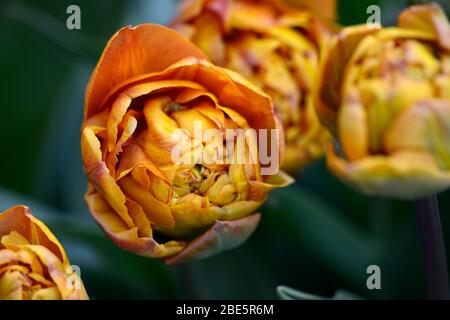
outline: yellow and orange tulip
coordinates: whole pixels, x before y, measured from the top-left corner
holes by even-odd
[[[81,280],[73,270],[62,246],[48,228],[40,221],[33,216],[28,208],[24,206],[16,206],[0,214],[0,300],[84,300],[89,298]]]
[[[386,28],[365,25],[346,28],[334,39],[322,69],[322,77],[316,103],[318,114],[322,122],[334,134],[337,143],[334,147],[330,144],[327,151],[328,163],[331,170],[344,181],[358,189],[369,194],[405,199],[413,199],[427,196],[444,190],[450,186],[450,25],[444,13],[437,4],[410,7],[401,13],[397,27]]]
[[[201,123],[204,129],[213,128],[222,132],[228,129],[282,129],[270,98],[236,73],[213,65],[199,49],[175,31],[162,26],[146,24],[121,29],[109,41],[91,77],[86,92],[81,144],[83,164],[89,180],[86,201],[94,218],[109,237],[122,248],[147,257],[164,258],[167,263],[174,264],[196,257],[204,257],[240,244],[254,231],[260,218],[258,214],[253,214],[263,202],[271,189],[289,184],[292,179],[280,171],[266,177],[260,174],[260,164],[212,164],[197,160],[198,155],[208,153],[208,141],[194,138],[194,123]],[[189,164],[173,161],[172,152],[178,141],[173,141],[173,133],[180,129],[183,133],[183,139],[187,139],[187,152],[196,160]],[[284,142],[281,135],[276,141],[280,158],[284,156]],[[259,144],[254,141],[247,148],[258,148]]]
[[[182,4],[179,16],[173,22],[173,27],[201,48],[213,63],[236,71],[251,81],[272,97],[276,111],[285,129],[286,155],[282,168],[292,174],[296,173],[307,164],[323,155],[325,143],[330,137],[317,118],[313,104],[313,93],[316,87],[319,63],[328,42],[331,31],[329,21],[334,20],[336,9],[334,0],[309,1],[293,0],[289,1],[271,0],[256,1],[250,0],[185,0]]]

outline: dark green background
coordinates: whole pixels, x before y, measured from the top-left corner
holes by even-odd
[[[117,298],[276,298],[276,286],[286,285],[311,293],[330,296],[338,289],[350,291],[369,299],[424,298],[422,261],[414,210],[411,203],[367,197],[354,192],[343,185],[327,172],[323,160],[310,166],[292,187],[273,193],[263,210],[263,219],[256,233],[242,247],[203,261],[192,262],[180,267],[167,267],[158,261],[142,258],[120,250],[108,240],[92,220],[83,201],[86,182],[81,166],[79,139],[85,86],[99,56],[109,37],[123,25],[148,22],[167,23],[176,11],[175,1],[134,0],[58,1],[28,0],[24,1],[2,0],[0,8],[0,212],[15,204],[26,204],[51,227],[66,249],[72,263],[80,266],[85,285],[92,299]],[[395,17],[404,6],[415,1],[362,1],[346,0],[339,3],[341,24],[364,23],[367,19],[366,8],[371,4],[381,5],[383,22],[387,24],[395,23]],[[382,273],[382,290],[369,291],[366,287],[366,267],[372,264],[380,265]],[[79,4],[82,14],[82,30],[69,31],[66,27],[66,8],[71,4]],[[450,192],[439,195],[445,237],[450,249]],[[450,1],[442,0],[448,11]]]

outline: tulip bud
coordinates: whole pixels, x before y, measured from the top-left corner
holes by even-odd
[[[254,212],[264,203],[269,190],[290,184],[292,179],[279,171],[279,161],[284,155],[284,142],[281,134],[277,134],[282,128],[274,112],[270,98],[234,72],[217,67],[207,61],[201,51],[173,30],[158,25],[143,25],[132,28],[123,28],[112,37],[93,73],[86,92],[85,113],[81,144],[83,163],[90,184],[85,198],[93,216],[109,237],[122,248],[147,257],[166,258],[167,263],[178,263],[194,257],[205,257],[240,244],[255,230],[260,216]],[[268,147],[274,147],[272,164],[275,169],[269,173],[267,165],[259,162],[259,152]],[[275,133],[264,139],[263,130]],[[229,135],[240,131],[243,135]]]
[[[328,147],[328,163],[331,170],[345,182],[369,194],[405,199],[421,198],[450,187],[450,74],[449,70],[450,48],[450,26],[441,8],[435,4],[411,7],[400,14],[398,27],[386,28],[370,28],[366,26],[348,27],[336,36],[324,64],[316,104],[319,117],[334,135],[337,145]]]
[[[187,0],[182,3],[180,15],[173,22],[174,28],[200,47],[214,63],[236,71],[251,81],[272,97],[276,112],[282,122],[285,131],[286,153],[282,168],[291,173],[295,173],[310,162],[322,156],[324,143],[330,139],[328,133],[320,124],[313,105],[313,93],[316,85],[319,61],[324,51],[330,34],[329,23],[325,23],[319,18],[332,19],[335,15],[335,0],[313,1],[292,0],[285,2],[277,0],[254,1],[250,0]]]
[[[22,206],[16,206],[0,214],[0,300],[84,300],[89,298],[81,280],[72,267],[62,246],[48,228],[40,221],[31,215],[29,208]]]

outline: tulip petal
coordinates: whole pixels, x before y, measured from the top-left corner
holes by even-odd
[[[151,187],[153,181],[159,180],[158,184],[162,183],[166,185],[166,189],[169,189],[169,193],[166,197],[171,197],[170,188],[170,183],[168,179],[153,162],[152,162],[139,145],[133,143],[126,146],[123,151],[119,164],[117,171],[117,175],[116,179],[119,180],[131,172],[135,169],[140,167],[144,168],[150,172],[149,181]],[[164,200],[160,199],[162,201]]]
[[[249,200],[241,201],[237,200],[230,203],[222,207],[222,213],[219,219],[225,221],[231,221],[242,218],[252,213],[253,213],[261,207],[264,201],[257,201]]]
[[[287,4],[295,8],[307,10],[311,12],[321,18],[327,20],[331,21],[335,20],[337,12],[337,4],[335,0],[317,0],[313,1],[307,0],[284,0]]]
[[[2,249],[1,251],[0,249],[0,268],[2,265],[6,265],[13,261],[17,259],[17,256],[15,252],[11,250],[6,249]]]
[[[175,31],[162,26],[150,24],[144,24],[133,27],[126,27],[119,30],[109,41],[92,75],[87,87],[85,99],[85,118],[97,113],[102,107],[102,102],[113,89],[129,79],[153,72],[163,71],[167,67],[180,60],[187,57],[196,57],[202,59],[207,59],[201,51],[182,36]]]
[[[435,3],[430,4],[412,6],[402,12],[399,17],[398,22],[399,27],[411,29],[432,33],[437,39],[441,47],[450,52],[450,24],[446,17],[445,13],[440,6]]]
[[[70,287],[68,279],[69,275],[67,271],[72,270],[69,261],[63,262],[47,248],[41,245],[23,244],[17,244],[13,242],[4,244],[9,248],[14,248],[18,250],[28,250],[34,253],[48,272],[52,281],[57,287],[62,299],[65,300],[76,290],[77,299],[89,299],[83,285],[81,279],[78,279],[80,286],[76,287]],[[47,280],[43,278],[38,274],[34,275],[31,274],[27,276],[30,280],[34,277],[37,277],[38,282],[44,282],[48,284]],[[53,295],[46,297],[49,299],[54,299],[59,298],[59,294],[55,296],[54,291],[46,292]]]
[[[16,206],[9,209],[0,215],[0,241],[5,235],[9,235],[12,231],[16,232],[26,239],[31,244],[41,245],[47,248],[63,262],[67,262],[67,256],[62,246],[50,230],[39,220],[34,217],[28,207],[24,206]]]
[[[208,11],[214,13],[219,17],[221,21],[225,22],[227,19],[229,7],[230,0],[218,0],[214,1],[204,0],[188,0],[180,3],[179,14],[173,23],[175,24],[181,22],[188,21],[196,17],[203,11]]]
[[[118,126],[122,120],[131,104],[132,100],[144,95],[148,95],[157,90],[169,89],[171,88],[184,87],[196,89],[202,89],[202,87],[195,83],[187,81],[167,80],[163,80],[161,81],[156,81],[136,84],[126,89],[124,92],[120,93],[112,105],[107,125],[108,131],[108,151],[110,152],[113,150],[117,140]],[[160,99],[153,99],[163,104],[167,99],[162,98]]]
[[[341,180],[354,188],[370,195],[383,196],[383,197],[410,200],[424,197],[430,194],[437,193],[444,190],[450,186],[450,173],[440,170],[432,156],[426,153],[415,151],[404,151],[387,156],[374,156],[368,157],[352,162],[348,162],[340,157],[336,154],[332,145],[330,144],[327,151],[327,164],[331,171],[338,176]]]
[[[271,191],[275,189],[282,188],[286,187],[294,183],[294,179],[290,176],[284,172],[280,170],[278,173],[272,176],[265,182],[259,181],[249,181],[250,188],[249,189],[248,199],[254,201],[263,202],[265,199],[269,191]]]
[[[338,116],[339,140],[341,142],[344,153],[349,160],[356,160],[365,157],[369,151],[369,138],[368,121],[366,111],[361,103],[359,96],[356,92],[351,92],[345,97]]]
[[[340,99],[343,76],[347,65],[361,41],[368,35],[375,32],[381,27],[374,27],[370,28],[365,25],[347,27],[336,36],[328,51],[326,56],[323,60],[319,82],[320,84],[316,101],[316,105],[317,113],[321,122],[334,134],[337,132],[335,127],[337,115],[337,111],[341,103]]]
[[[221,33],[222,27],[221,21],[217,17],[214,13],[205,13],[195,20],[195,28],[196,32],[192,35],[191,39],[198,47],[204,51],[213,63],[221,65],[223,64],[225,53],[225,49],[224,44]]]
[[[208,197],[204,197],[193,193],[189,193],[182,196],[175,201],[170,205],[170,209],[173,214],[175,221],[175,226],[171,229],[159,228],[159,231],[163,234],[178,238],[186,238],[194,235],[203,229],[213,224],[216,220],[220,218],[223,212],[221,208],[210,203]]]
[[[441,169],[450,171],[450,103],[444,100],[430,100],[423,101],[413,105],[396,118],[385,138],[385,148],[390,153],[403,150],[420,150],[429,152],[434,158]]]
[[[264,3],[256,5],[247,2],[239,1],[231,1],[230,11],[230,21],[229,23],[231,27],[236,29],[251,30],[263,31],[275,25],[276,21],[275,11],[268,3]]]
[[[7,272],[0,277],[0,300],[22,300],[22,296],[23,294],[22,289],[21,276],[20,272]]]
[[[249,97],[238,104],[238,101],[235,102],[231,92],[224,92],[229,94],[230,101],[224,99],[223,101],[219,99],[221,105],[224,105],[235,110],[246,119],[251,127],[257,130],[260,129],[273,129],[278,130],[279,139],[276,148],[279,152],[279,159],[281,164],[284,159],[285,148],[284,133],[283,127],[278,117],[275,112],[274,107],[269,97],[266,95],[259,89],[237,73],[230,70],[225,70],[225,71],[235,83],[244,96]],[[234,105],[246,106],[246,108],[233,108]],[[237,96],[235,97],[239,99],[241,99]]]
[[[91,183],[95,184],[108,202],[116,211],[129,228],[134,227],[133,221],[128,214],[125,204],[126,199],[125,196],[110,173],[105,163],[101,159],[102,157],[100,147],[100,142],[93,132],[90,128],[84,128],[82,135],[82,140],[81,144],[83,164],[87,175]]]
[[[255,230],[260,220],[260,214],[254,214],[241,219],[230,221],[216,221],[212,227],[202,235],[193,240],[185,247],[183,251],[176,255],[168,258],[164,261],[169,265],[173,265],[184,262],[190,259],[197,258],[206,258],[219,253],[236,247],[244,243]]]
[[[60,300],[61,298],[60,294],[57,288],[53,287],[49,287],[51,288],[45,288],[38,290],[32,295],[31,300]]]
[[[92,189],[86,194],[86,201],[94,218],[110,239],[123,249],[127,250],[146,257],[163,257],[175,254],[182,250],[184,243],[177,241],[170,241],[164,244],[158,244],[152,237],[139,237],[137,228],[129,229],[117,215],[117,214],[100,194]]]
[[[175,227],[175,222],[171,211],[169,207],[163,202],[159,200],[148,190],[139,183],[129,176],[125,176],[125,177],[118,181],[118,183],[121,188],[126,195],[141,206],[151,223],[162,227],[171,228]]]

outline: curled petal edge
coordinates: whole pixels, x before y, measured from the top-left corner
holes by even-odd
[[[450,173],[440,170],[436,166],[419,161],[408,161],[394,155],[388,156],[375,156],[367,157],[357,161],[349,162],[337,155],[331,142],[327,147],[327,164],[331,171],[339,177],[346,184],[369,195],[380,196],[408,200],[413,200],[428,196],[434,193],[440,192],[450,187]]]
[[[210,229],[200,236],[191,241],[181,252],[176,255],[166,258],[165,261],[168,265],[174,265],[193,259],[203,259],[224,251],[237,247],[246,241],[255,230],[260,220],[260,214],[257,213],[240,219],[229,221],[216,221],[215,223]]]
[[[41,245],[47,248],[65,264],[68,264],[68,259],[64,249],[61,244],[45,224],[33,216],[30,209],[26,206],[18,205],[7,210],[0,215],[0,239],[5,235],[7,235],[13,231],[17,232],[28,240],[30,244]]]

